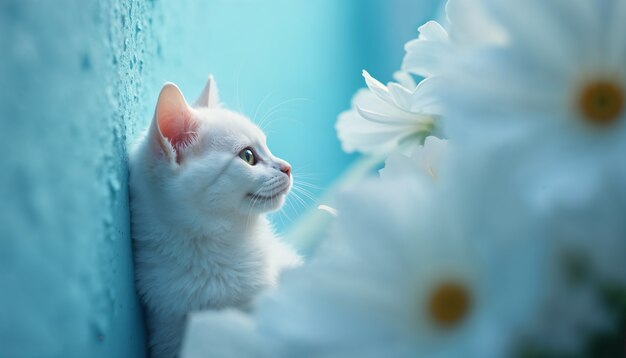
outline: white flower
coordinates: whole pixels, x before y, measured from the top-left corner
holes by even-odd
[[[335,232],[324,244],[310,263],[286,274],[280,286],[257,302],[253,325],[248,322],[242,331],[249,332],[251,326],[262,339],[251,338],[265,351],[270,345],[278,357],[377,357],[382,356],[405,357],[455,357],[464,356],[503,357],[510,348],[513,325],[519,318],[532,316],[532,307],[524,305],[525,286],[507,276],[505,281],[496,281],[506,266],[492,272],[492,265],[483,261],[473,242],[436,198],[437,192],[416,184],[422,178],[408,175],[398,180],[377,180],[354,189],[352,193],[339,200],[338,208],[341,213]],[[243,333],[240,344],[224,338],[224,343],[247,347],[251,339],[249,333]]]
[[[502,342],[491,321],[481,314],[489,299],[475,258],[461,236],[450,235],[437,217],[441,212],[432,207],[428,192],[422,190],[413,178],[407,177],[401,180],[370,183],[357,189],[352,195],[341,200],[338,209],[342,214],[339,219],[336,235],[328,240],[315,259],[305,268],[287,275],[280,289],[260,303],[259,325],[286,342],[287,356],[357,356],[374,357],[383,355],[396,357],[430,355],[451,356],[481,352],[483,356],[499,356]],[[484,337],[493,338],[495,342],[483,342]]]
[[[240,358],[263,358],[277,357],[277,353],[268,340],[263,340],[257,331],[254,322],[251,317],[240,311],[232,309],[226,309],[221,311],[211,310],[191,313],[187,325],[184,342],[180,355],[183,358],[227,357]]]
[[[466,46],[475,46],[491,44],[505,44],[508,40],[507,35],[499,24],[495,21],[487,14],[485,6],[479,1],[473,0],[448,0],[445,7],[450,37],[454,43]]]
[[[510,162],[523,166],[523,170],[539,174],[529,184],[541,189],[554,188],[553,194],[564,182],[568,189],[559,196],[574,194],[582,198],[605,177],[615,176],[621,184],[626,181],[626,162],[622,159],[626,150],[626,39],[623,35],[626,31],[626,1],[547,0],[509,1],[485,0],[481,2],[506,33],[508,41],[505,45],[475,48],[458,57],[446,76],[448,87],[453,93],[445,96],[446,108],[453,108],[454,112],[447,120],[447,135],[458,140],[467,141],[467,147],[483,148],[487,151],[504,149],[513,152]],[[529,194],[535,198],[543,195],[536,192]]]
[[[442,97],[447,113],[446,132],[476,169],[476,157],[490,164],[476,171],[479,175],[473,181],[482,185],[474,190],[488,200],[490,196],[521,197],[526,202],[522,209],[508,214],[512,217],[532,217],[529,221],[539,228],[530,243],[539,247],[546,244],[550,247],[546,259],[546,278],[538,290],[546,312],[538,316],[532,329],[534,342],[553,351],[578,352],[586,345],[591,332],[614,328],[616,314],[608,311],[602,301],[603,288],[611,285],[625,287],[626,275],[623,264],[626,260],[626,221],[623,214],[626,205],[626,76],[626,1],[584,1],[528,0],[516,2],[496,0],[478,1],[492,22],[496,22],[506,34],[507,41],[496,45],[467,47],[452,62],[441,75],[451,91]],[[572,283],[567,274],[580,269],[585,275]],[[493,191],[494,186],[508,186],[508,190]]]
[[[386,153],[394,149],[408,145],[421,143],[424,137],[432,132],[435,126],[436,118],[439,109],[433,93],[438,90],[424,81],[417,85],[408,73],[396,72],[393,77],[399,82],[391,82],[386,86],[370,76],[367,72],[363,70],[363,75],[369,89],[362,89],[357,92],[352,101],[352,110],[341,113],[336,124],[336,129],[343,148],[347,152],[357,151],[368,154]]]
[[[500,45],[476,47],[460,56],[444,77],[452,91],[445,99],[446,108],[452,108],[447,118],[447,133],[466,154],[482,158],[491,163],[491,169],[482,171],[486,175],[508,173],[511,192],[517,192],[529,202],[526,210],[533,213],[552,234],[550,240],[569,231],[561,245],[588,246],[593,258],[590,262],[604,279],[622,280],[604,266],[619,266],[618,262],[626,256],[626,250],[618,250],[626,245],[624,210],[626,206],[626,90],[626,1],[587,1],[529,0],[514,2],[499,0],[484,0],[479,2],[493,21],[505,31],[508,42]]]
[[[191,353],[207,334],[215,334],[210,346],[196,351],[229,352],[245,355],[256,350],[268,356],[338,357],[351,356],[502,357],[529,342],[552,353],[582,354],[591,333],[615,328],[615,318],[602,302],[602,288],[609,284],[626,285],[626,221],[623,214],[626,203],[626,52],[626,1],[502,0],[451,0],[448,5],[449,32],[433,21],[420,28],[420,37],[407,45],[404,69],[427,78],[417,86],[405,72],[398,82],[385,86],[363,72],[370,91],[362,90],[353,98],[353,110],[341,114],[336,127],[345,150],[374,154],[395,152],[388,158],[380,180],[356,187],[338,201],[336,226],[310,263],[286,274],[280,287],[259,299],[252,317],[217,312],[192,322],[187,346]],[[451,166],[446,158],[446,185],[421,185],[441,178],[440,159],[445,153],[445,142],[427,136],[438,123],[442,108],[446,108],[446,133],[454,140],[455,156]],[[216,327],[227,327],[223,337]]]
[[[549,268],[551,281],[547,282],[545,288],[548,298],[545,303],[544,313],[537,322],[533,338],[538,345],[566,353],[579,352],[586,347],[592,334],[612,332],[623,335],[623,327],[619,325],[625,313],[622,308],[616,311],[606,304],[607,290],[621,289],[621,296],[626,290],[626,271],[623,264],[626,260],[626,222],[623,211],[626,201],[623,191],[605,190],[605,187],[614,188],[610,181],[615,179],[609,178],[589,192],[591,198],[586,198],[584,205],[559,201],[559,205],[546,212],[540,212],[543,237],[535,238],[550,243],[553,266]]]
[[[406,53],[402,65],[402,70],[424,77],[434,76],[445,72],[455,58],[461,54],[459,51],[461,47],[506,43],[506,37],[501,28],[490,19],[485,13],[484,7],[479,3],[473,0],[449,0],[446,5],[446,13],[449,25],[447,31],[442,25],[435,21],[430,21],[418,28],[419,37],[406,43],[405,48]]]
[[[424,176],[433,181],[437,181],[440,176],[440,168],[448,149],[448,141],[431,136],[429,136],[425,139],[424,144],[414,149],[413,153],[408,157],[400,152],[394,152],[386,159],[384,168],[380,170],[380,178],[387,180],[395,180],[404,176],[409,176],[413,175],[420,176]]]
[[[626,273],[622,265],[626,260],[626,222],[623,218],[623,209],[626,198],[623,191],[608,191],[598,188],[582,197],[573,193],[568,196],[570,201],[559,201],[558,205],[542,206],[528,200],[528,190],[522,190],[527,185],[528,175],[518,170],[525,162],[518,161],[520,148],[499,148],[491,153],[470,150],[458,151],[459,145],[454,147],[463,157],[453,156],[454,162],[447,165],[446,179],[455,181],[450,186],[456,189],[445,193],[455,200],[454,208],[464,219],[465,232],[471,233],[495,270],[499,270],[506,265],[513,270],[508,276],[515,279],[528,296],[523,300],[538,308],[529,322],[524,322],[522,331],[526,345],[558,355],[590,356],[586,351],[591,335],[615,331],[620,315],[604,304],[605,287],[626,287]],[[551,188],[545,188],[542,195],[552,197]],[[614,187],[608,179],[603,186]]]
[[[419,37],[406,43],[405,48],[406,54],[403,60],[402,69],[409,72],[417,75],[426,77],[441,72],[441,67],[445,67],[445,64],[449,61],[455,46],[451,42],[448,33],[440,24],[435,21],[429,21],[418,29],[419,33]]]

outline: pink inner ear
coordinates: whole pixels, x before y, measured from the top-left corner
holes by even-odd
[[[182,150],[196,140],[198,124],[194,118],[192,110],[187,104],[181,92],[174,84],[168,83],[162,89],[157,103],[156,116],[156,121],[160,134],[161,140],[167,140],[175,152],[176,156],[175,160],[180,163]]]
[[[159,118],[159,125],[161,132],[168,140],[176,151],[178,156],[180,150],[194,141],[197,136],[197,122],[192,118],[192,114],[187,110],[183,110],[178,113],[173,113],[165,114]]]

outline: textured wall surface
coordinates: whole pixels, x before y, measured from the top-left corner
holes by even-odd
[[[401,44],[414,35],[418,24],[433,12],[436,0],[349,1],[236,0],[126,1],[104,0],[1,0],[0,5],[0,153],[0,357],[143,357],[146,353],[142,311],[134,291],[128,209],[126,149],[150,120],[160,85],[165,81],[176,81],[191,100],[200,91],[209,72],[216,76],[225,104],[260,121],[265,115],[271,150],[293,163],[297,176],[305,172],[306,180],[325,188],[354,158],[342,153],[333,128],[337,113],[348,108],[351,95],[363,84],[359,71],[365,67],[385,81],[399,64]],[[291,220],[313,202],[306,198],[291,211]],[[281,230],[289,226],[289,219],[275,218]],[[399,5],[416,11],[393,12]],[[384,54],[387,48],[397,49],[396,53]]]
[[[79,0],[39,1],[5,0],[0,3],[0,47],[4,50],[0,65],[0,116],[1,120],[0,147],[3,154],[0,169],[0,191],[2,218],[0,229],[0,357],[139,357],[145,354],[144,332],[140,309],[133,288],[126,179],[126,138],[141,108],[142,80],[145,62],[156,56],[156,47],[146,31],[150,26],[152,10],[150,2],[140,1],[120,5],[117,1],[85,1]]]

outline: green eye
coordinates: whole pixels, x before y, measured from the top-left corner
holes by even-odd
[[[240,152],[238,156],[250,165],[255,165],[257,162],[256,158],[253,151],[249,148],[246,148]]]

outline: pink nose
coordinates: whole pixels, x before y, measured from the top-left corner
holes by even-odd
[[[286,164],[282,165],[280,170],[288,176],[292,175],[291,174],[291,166],[289,164]]]

